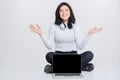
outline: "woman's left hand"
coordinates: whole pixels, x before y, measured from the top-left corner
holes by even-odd
[[[99,28],[95,27],[93,28],[88,31],[88,35],[90,35],[90,36],[94,34],[102,31],[104,29],[101,27]]]

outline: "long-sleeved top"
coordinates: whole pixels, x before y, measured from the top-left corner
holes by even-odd
[[[41,36],[40,36],[43,42],[48,49],[51,49],[55,47],[56,52],[57,51],[61,51],[65,52],[74,51],[78,49],[82,50],[85,46],[87,44],[88,40],[90,37],[91,36],[87,35],[83,37],[82,33],[81,32],[80,26],[76,24],[73,24],[73,28],[71,29],[69,29],[66,25],[66,29],[65,27],[64,29],[63,22],[60,26],[53,24],[49,27],[49,33],[48,31],[49,35],[48,38],[42,34]]]

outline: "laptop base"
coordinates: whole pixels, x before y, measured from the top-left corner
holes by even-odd
[[[52,75],[54,79],[73,79],[71,78],[76,79],[77,78],[78,79],[82,79],[83,77],[84,76],[80,73],[53,73]]]

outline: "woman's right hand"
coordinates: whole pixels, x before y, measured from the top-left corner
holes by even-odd
[[[30,23],[29,27],[31,31],[38,34],[38,35],[42,35],[43,32],[42,31],[41,27],[37,24],[35,25],[37,26],[35,26],[31,24]]]

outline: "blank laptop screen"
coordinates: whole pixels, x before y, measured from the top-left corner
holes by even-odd
[[[81,55],[59,55],[55,54],[57,55],[53,55],[53,73],[81,73]]]

